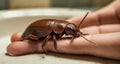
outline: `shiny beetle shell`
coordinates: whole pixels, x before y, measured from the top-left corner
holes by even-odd
[[[61,34],[65,29],[67,24],[69,24],[69,23],[63,20],[47,19],[41,19],[43,20],[39,20],[35,22],[34,22],[30,25],[28,27],[25,31],[22,36],[23,39],[27,39],[30,40],[28,39],[35,40],[36,40],[42,37],[44,37],[51,34],[52,30],[55,34]]]

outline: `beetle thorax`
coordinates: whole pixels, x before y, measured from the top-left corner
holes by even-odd
[[[52,21],[50,24],[51,29],[52,27],[53,32],[57,34],[61,34],[64,30],[67,24],[62,22],[58,22]]]

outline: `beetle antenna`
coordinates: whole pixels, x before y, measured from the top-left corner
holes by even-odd
[[[95,42],[91,41],[84,37],[84,35],[80,35],[81,37],[85,39],[85,40],[94,44],[97,44]]]
[[[84,20],[87,16],[89,12],[88,11],[81,21],[78,26],[79,29]]]

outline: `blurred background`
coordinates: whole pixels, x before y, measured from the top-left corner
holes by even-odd
[[[108,4],[114,0],[0,0],[0,10],[11,9],[16,9],[31,8],[49,8],[53,7],[51,8],[55,7],[56,9],[56,7],[63,8],[77,8],[90,9],[95,10],[100,8]]]

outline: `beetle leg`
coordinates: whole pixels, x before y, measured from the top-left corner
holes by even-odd
[[[56,36],[53,35],[54,45],[55,50],[57,50],[57,45],[56,40]]]
[[[47,52],[44,47],[46,43],[50,37],[49,34],[44,40],[42,46],[42,47],[43,50],[46,54]]]
[[[72,43],[75,37],[73,35],[70,42]]]

